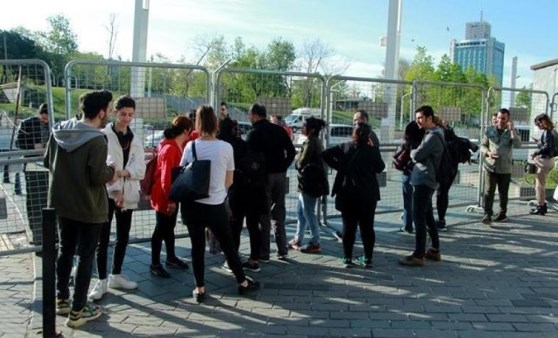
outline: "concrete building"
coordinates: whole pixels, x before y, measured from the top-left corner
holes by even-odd
[[[558,58],[536,64],[529,67],[534,71],[533,78],[533,90],[538,90],[548,92],[551,105],[549,111],[553,118],[556,118],[556,112],[558,109],[558,84],[557,80],[558,72]]]
[[[505,44],[497,40],[491,36],[491,27],[489,23],[484,21],[467,23],[466,28],[465,40],[458,41],[452,40],[450,48],[450,55],[453,61],[461,65],[464,70],[471,68],[480,73],[484,74],[488,77],[494,77],[498,85],[502,87],[504,62]]]

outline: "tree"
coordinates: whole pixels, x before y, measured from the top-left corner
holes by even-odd
[[[39,42],[47,52],[60,55],[72,55],[78,51],[77,35],[71,29],[69,20],[62,14],[48,17],[47,20],[50,26],[48,31],[44,32],[39,32],[38,35],[40,38]]]
[[[109,17],[109,21],[107,25],[105,28],[108,34],[108,60],[112,60],[116,48],[116,44],[118,36],[118,29],[117,16],[115,13],[111,13]]]
[[[527,90],[529,90],[533,88],[528,88],[524,86],[523,85],[522,91],[518,92],[515,97],[515,106],[518,107],[527,108],[529,112],[530,111],[532,100],[532,93]]]

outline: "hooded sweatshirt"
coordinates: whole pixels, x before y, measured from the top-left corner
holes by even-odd
[[[48,195],[48,206],[55,209],[56,214],[60,217],[86,223],[103,223],[108,221],[108,201],[105,186],[114,176],[114,168],[107,165],[107,139],[100,130],[74,119],[55,124],[45,152],[44,163],[50,173],[50,183]]]

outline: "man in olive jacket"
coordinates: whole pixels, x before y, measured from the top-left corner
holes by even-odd
[[[60,252],[57,262],[57,315],[69,315],[66,325],[73,328],[83,325],[88,321],[99,317],[102,312],[99,306],[87,302],[87,292],[89,287],[95,250],[103,223],[108,222],[108,203],[105,184],[114,179],[114,168],[107,165],[107,139],[100,129],[106,125],[108,115],[112,108],[112,94],[107,91],[96,91],[83,94],[80,98],[80,108],[84,116],[81,120],[73,119],[55,125],[47,145],[44,162],[50,173],[50,184],[48,198],[49,207],[54,208],[58,219],[60,234]],[[73,300],[70,308],[70,300],[69,282],[74,254],[79,255]]]

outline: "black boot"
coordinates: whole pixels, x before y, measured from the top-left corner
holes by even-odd
[[[542,206],[544,214],[548,213],[547,212],[547,204],[546,203]]]
[[[537,208],[530,211],[530,214],[535,215],[544,215],[546,214],[545,207],[546,209],[546,205],[542,206],[537,206]]]

